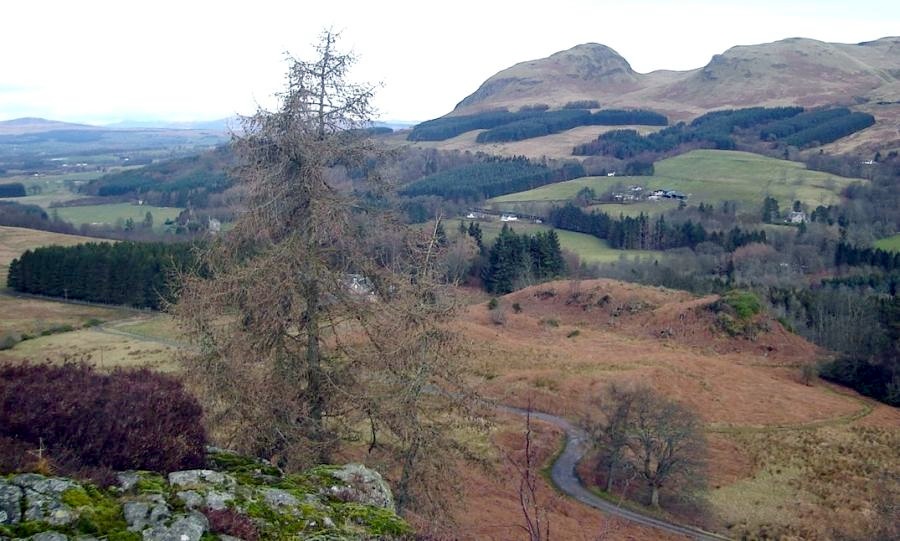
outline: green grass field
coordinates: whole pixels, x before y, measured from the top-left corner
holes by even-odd
[[[617,185],[640,185],[650,189],[671,189],[690,194],[690,203],[736,201],[745,212],[753,212],[767,195],[777,198],[782,208],[789,208],[794,200],[799,200],[812,207],[840,202],[840,191],[848,185],[862,179],[854,179],[806,169],[802,163],[780,160],[744,152],[708,150],[696,150],[688,153],[655,163],[655,175],[651,177],[587,177],[541,187],[536,189],[494,198],[489,203],[520,203],[571,200],[582,187],[590,187],[600,194]],[[594,207],[615,214],[621,213],[658,212],[670,207],[647,201],[633,205],[599,205]]]
[[[35,204],[48,209],[53,202],[63,202],[83,197],[83,195],[69,190],[73,183],[83,183],[112,172],[136,168],[132,166],[128,167],[114,167],[102,170],[84,171],[78,171],[56,174],[51,173],[36,175],[20,175],[1,178],[0,183],[21,182],[29,193],[35,188],[39,189],[40,193],[17,198],[6,198],[5,200],[12,201],[22,204]]]
[[[145,215],[148,211],[152,213],[154,221],[154,229],[163,230],[165,219],[175,219],[183,209],[168,207],[157,207],[145,205],[140,206],[127,203],[116,203],[118,204],[63,207],[54,208],[51,212],[57,212],[60,218],[76,225],[85,224],[102,224],[115,225],[119,220],[124,221],[131,217],[138,226],[144,219]]]
[[[880,239],[874,243],[876,248],[884,250],[896,252],[900,252],[900,233],[891,237]]]
[[[662,252],[656,251],[621,250],[613,249],[603,240],[590,235],[562,230],[556,230],[560,240],[561,247],[578,255],[582,262],[589,263],[607,263],[619,261],[623,258],[631,259],[638,258],[657,258],[662,257]],[[498,220],[478,222],[483,232],[483,240],[488,247],[500,233],[503,223]],[[516,222],[508,224],[518,234],[527,233],[532,234],[537,232],[553,230],[550,226],[525,222]],[[456,222],[453,220],[448,220],[448,225]]]

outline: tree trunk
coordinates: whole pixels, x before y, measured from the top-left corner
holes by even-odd
[[[413,473],[413,469],[417,461],[419,450],[419,443],[418,436],[414,436],[413,440],[409,445],[405,453],[400,480],[395,491],[395,501],[397,514],[401,514],[406,509],[410,502],[411,497],[410,492],[410,486],[412,482]]]
[[[322,391],[323,380],[319,344],[320,337],[319,320],[319,289],[317,281],[313,279],[308,285],[307,290],[306,330],[307,338],[306,360],[307,368],[307,388],[310,411],[309,413],[312,424],[312,441],[320,446],[317,451],[324,462],[327,462],[327,454],[324,447],[324,438],[323,419],[324,402]]]
[[[659,497],[658,486],[654,485],[651,485],[651,505],[656,508],[659,508]]]
[[[606,487],[605,489],[607,493],[611,493],[613,488],[613,478],[615,467],[615,463],[611,462],[608,467],[606,483]]]

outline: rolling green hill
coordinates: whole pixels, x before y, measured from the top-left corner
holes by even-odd
[[[821,172],[809,170],[801,163],[775,159],[744,152],[708,150],[696,150],[685,154],[657,162],[654,177],[586,177],[491,199],[488,203],[499,204],[503,207],[511,203],[555,202],[573,199],[581,188],[590,187],[599,195],[616,186],[640,185],[650,189],[667,189],[680,191],[689,194],[691,203],[708,202],[735,201],[745,210],[758,207],[767,195],[777,198],[782,208],[788,208],[796,199],[812,207],[837,203],[840,199],[840,191],[849,184],[862,179],[852,179]],[[642,211],[648,212],[655,208],[671,208],[661,202],[638,202]],[[614,214],[633,205],[601,205]]]
[[[880,239],[874,243],[876,248],[884,250],[896,252],[900,252],[900,233],[891,237]]]
[[[556,229],[562,248],[575,254],[585,263],[609,263],[618,261],[623,257],[631,260],[636,257],[650,259],[662,257],[662,252],[649,250],[624,250],[611,248],[605,240],[586,234]],[[478,221],[483,233],[483,238],[486,245],[490,246],[498,235],[504,223],[497,221]],[[531,234],[554,229],[550,226],[525,222],[515,222],[508,224],[516,233],[524,233]],[[448,224],[455,223],[449,219]]]
[[[115,204],[61,207],[52,209],[60,218],[77,226],[83,224],[108,225],[113,226],[130,218],[138,225],[142,223],[148,211],[152,214],[154,221],[154,229],[161,232],[165,227],[164,220],[175,219],[183,209],[170,207],[158,207],[147,205],[136,205],[128,203],[117,203]]]

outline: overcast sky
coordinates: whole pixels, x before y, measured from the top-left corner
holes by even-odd
[[[723,0],[558,0],[532,1],[455,0],[441,1],[341,0],[303,1],[97,0],[3,0],[0,22],[0,120],[31,115],[69,121],[104,123],[127,119],[204,120],[254,112],[257,104],[267,105],[283,81],[285,51],[303,59],[323,27],[342,31],[341,45],[360,56],[353,79],[383,84],[375,103],[383,120],[422,120],[444,115],[494,73],[517,62],[540,58],[584,42],[598,42],[614,48],[642,74],[657,69],[685,70],[700,67],[731,46],[763,43],[796,36],[849,44],[900,34],[900,2],[875,0],[748,0],[739,2]]]

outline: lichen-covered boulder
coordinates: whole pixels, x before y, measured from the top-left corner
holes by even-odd
[[[77,487],[76,483],[70,480],[61,478],[46,477],[36,474],[22,474],[11,477],[10,482],[23,490],[25,497],[24,515],[23,520],[42,522],[55,526],[62,526],[70,524],[78,519],[78,514],[71,508],[63,502],[63,497],[66,492]]]
[[[236,483],[235,479],[230,475],[217,471],[204,469],[202,470],[191,470],[171,472],[168,476],[168,481],[170,485],[177,488],[186,487],[186,488],[216,486],[219,487],[234,487]]]
[[[344,486],[333,486],[328,489],[333,493],[338,493],[353,501],[395,511],[393,496],[389,486],[379,473],[360,464],[351,463],[330,472],[335,479],[343,482]]]
[[[24,492],[20,487],[4,481],[0,479],[0,524],[14,524],[20,522],[22,517],[21,509],[24,496]]]
[[[134,501],[128,501],[123,504],[123,514],[128,526],[128,531],[139,532],[146,528],[160,525],[167,521],[171,516],[171,511],[165,500],[161,495],[155,494],[144,495],[142,500]]]
[[[49,531],[47,532],[42,532],[34,535],[28,538],[31,541],[65,541],[69,540],[67,536],[58,532]]]
[[[142,532],[142,537],[144,541],[199,541],[203,535],[209,528],[209,522],[205,515],[198,512],[193,512],[187,515],[182,515],[175,518],[169,526],[159,525],[153,527]]]

